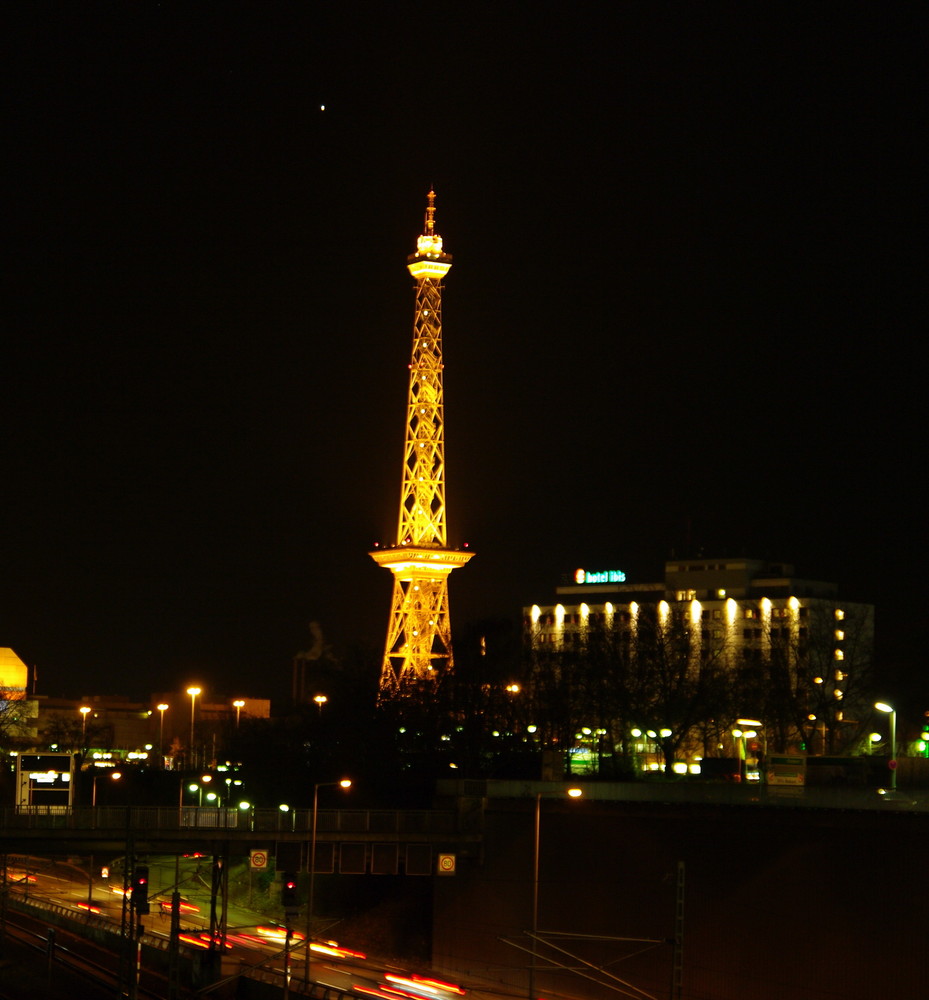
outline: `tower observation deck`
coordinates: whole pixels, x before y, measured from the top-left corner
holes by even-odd
[[[394,574],[393,595],[378,700],[427,696],[453,667],[448,598],[448,575],[469,561],[473,553],[448,548],[446,523],[442,336],[442,280],[452,266],[452,257],[444,252],[442,238],[434,231],[435,192],[429,191],[423,235],[418,238],[416,252],[409,256],[406,265],[415,282],[415,308],[397,544],[369,553],[376,562]]]

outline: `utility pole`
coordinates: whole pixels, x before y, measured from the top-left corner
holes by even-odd
[[[679,861],[677,867],[675,917],[672,963],[672,972],[670,1000],[682,1000],[683,982],[683,952],[684,930],[685,876],[685,865],[684,861]]]

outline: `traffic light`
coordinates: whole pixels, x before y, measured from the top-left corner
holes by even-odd
[[[132,884],[132,902],[137,914],[144,915],[150,912],[148,897],[149,869],[147,865],[137,865],[134,870]]]
[[[297,877],[295,873],[288,872],[283,875],[281,886],[281,904],[286,909],[295,909],[299,907],[300,903],[299,899]]]

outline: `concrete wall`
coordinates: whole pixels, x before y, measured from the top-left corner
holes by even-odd
[[[929,835],[927,814],[808,810],[582,801],[543,801],[540,844],[539,929],[582,935],[667,939],[674,935],[678,861],[685,865],[683,1000],[822,1000],[825,996],[850,1000],[918,996],[928,980],[929,964],[924,947],[929,871],[925,862]],[[433,963],[452,977],[474,975],[524,991],[528,956],[504,940],[530,945],[525,933],[531,924],[534,799],[487,801],[484,857],[460,860],[456,877],[436,880]],[[547,947],[542,954],[575,966],[589,962],[660,998],[671,996],[672,947],[560,937],[556,945],[576,954],[573,960]],[[537,996],[615,997],[609,988],[568,972],[537,973]]]

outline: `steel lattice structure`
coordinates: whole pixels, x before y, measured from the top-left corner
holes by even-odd
[[[445,485],[443,370],[442,351],[442,280],[452,265],[452,257],[443,252],[442,240],[434,228],[435,192],[429,191],[424,232],[417,240],[417,251],[408,258],[407,267],[415,281],[415,308],[401,495],[396,546],[371,552],[371,558],[394,574],[393,596],[380,684],[380,700],[427,694],[453,666],[447,578],[452,570],[467,563],[473,553],[447,548]]]

